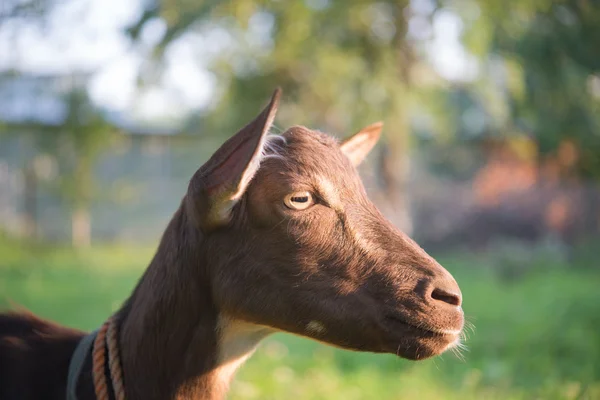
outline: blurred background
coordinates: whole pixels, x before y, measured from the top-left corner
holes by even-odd
[[[455,275],[463,290],[465,314],[475,327],[469,332],[466,352],[417,363],[386,356],[346,352],[280,333],[267,341],[239,373],[230,393],[230,399],[444,399],[600,399],[600,49],[600,3],[595,0],[453,0],[340,1],[328,0],[231,1],[183,0],[0,0],[0,305],[20,304],[43,316],[84,329],[94,329],[123,302],[148,263],[163,230],[184,193],[190,177],[215,149],[259,111],[277,85],[285,94],[275,123],[277,133],[296,123],[344,137],[375,121],[385,121],[384,138],[361,169],[369,194],[389,219],[409,233]]]

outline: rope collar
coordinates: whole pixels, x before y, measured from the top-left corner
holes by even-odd
[[[106,356],[108,352],[108,365],[110,373],[112,387],[116,400],[125,400],[122,369],[120,362],[118,343],[118,331],[116,322],[114,316],[106,321],[99,330],[93,332],[81,339],[71,358],[68,374],[67,387],[67,400],[77,400],[76,391],[78,379],[81,373],[81,369],[93,343],[92,362],[92,369],[95,395],[98,400],[109,400],[108,385],[105,372]]]

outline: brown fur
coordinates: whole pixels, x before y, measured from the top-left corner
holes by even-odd
[[[71,355],[80,339],[84,334],[82,332],[59,326],[51,322],[42,320],[27,312],[0,314],[0,399],[4,400],[23,399],[57,399],[65,397],[67,371]]]
[[[352,350],[392,353],[411,359],[421,359],[441,353],[456,342],[463,325],[460,291],[452,276],[414,242],[387,222],[367,197],[352,160],[362,160],[378,138],[381,125],[369,127],[341,145],[327,135],[298,126],[291,128],[279,138],[266,138],[277,104],[277,95],[259,117],[222,146],[193,177],[186,195],[162,237],[157,253],[129,299],[118,313],[120,344],[127,399],[222,399],[235,368],[247,358],[261,339],[273,331],[286,331]],[[0,315],[0,399],[63,399],[69,358],[82,334],[27,315]],[[283,200],[289,193],[310,192],[316,203],[302,212],[288,208]],[[78,389],[79,399],[93,399],[88,358]]]

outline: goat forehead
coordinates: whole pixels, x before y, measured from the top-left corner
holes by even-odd
[[[312,130],[302,127],[294,127],[287,130],[283,135],[290,153],[296,157],[301,157],[307,161],[318,159],[322,163],[327,160],[329,164],[340,164],[343,157],[338,143],[336,139],[324,133]],[[319,158],[323,156],[328,156],[327,159]]]
[[[359,179],[355,169],[347,158],[342,152],[336,139],[324,133],[307,129],[303,127],[292,127],[282,135],[286,143],[285,148],[286,157],[289,164],[290,172],[302,175],[309,175],[315,177],[321,177],[331,185],[341,185],[350,180],[355,181]]]
[[[320,131],[312,130],[303,126],[293,126],[281,135],[285,137],[285,138],[295,142],[302,142],[314,144],[320,144],[325,146],[338,147],[338,141],[333,137]]]
[[[357,196],[361,197],[365,196],[360,178],[356,170],[340,149],[338,141],[329,135],[298,126],[289,129],[281,136],[269,136],[266,142],[265,157],[261,173],[265,181],[271,182],[267,187],[282,179],[299,187],[313,187],[320,193],[331,206],[339,211],[344,209],[343,203],[347,201],[354,201]]]

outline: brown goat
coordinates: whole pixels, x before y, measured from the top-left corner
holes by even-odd
[[[281,136],[267,136],[277,108],[280,93],[276,91],[268,107],[253,121],[230,139],[193,175],[186,195],[163,235],[156,254],[129,299],[117,313],[120,353],[127,399],[222,399],[237,367],[251,354],[260,340],[277,330],[293,333],[351,350],[390,353],[416,360],[434,356],[457,344],[464,324],[460,289],[451,275],[413,241],[386,221],[367,197],[356,168],[378,140],[382,124],[371,125],[340,144],[325,134],[299,126],[290,128]],[[64,399],[70,357],[84,333],[67,329],[25,314],[0,314],[0,399]],[[94,399],[91,371],[91,357],[88,353],[77,387],[78,399]]]

